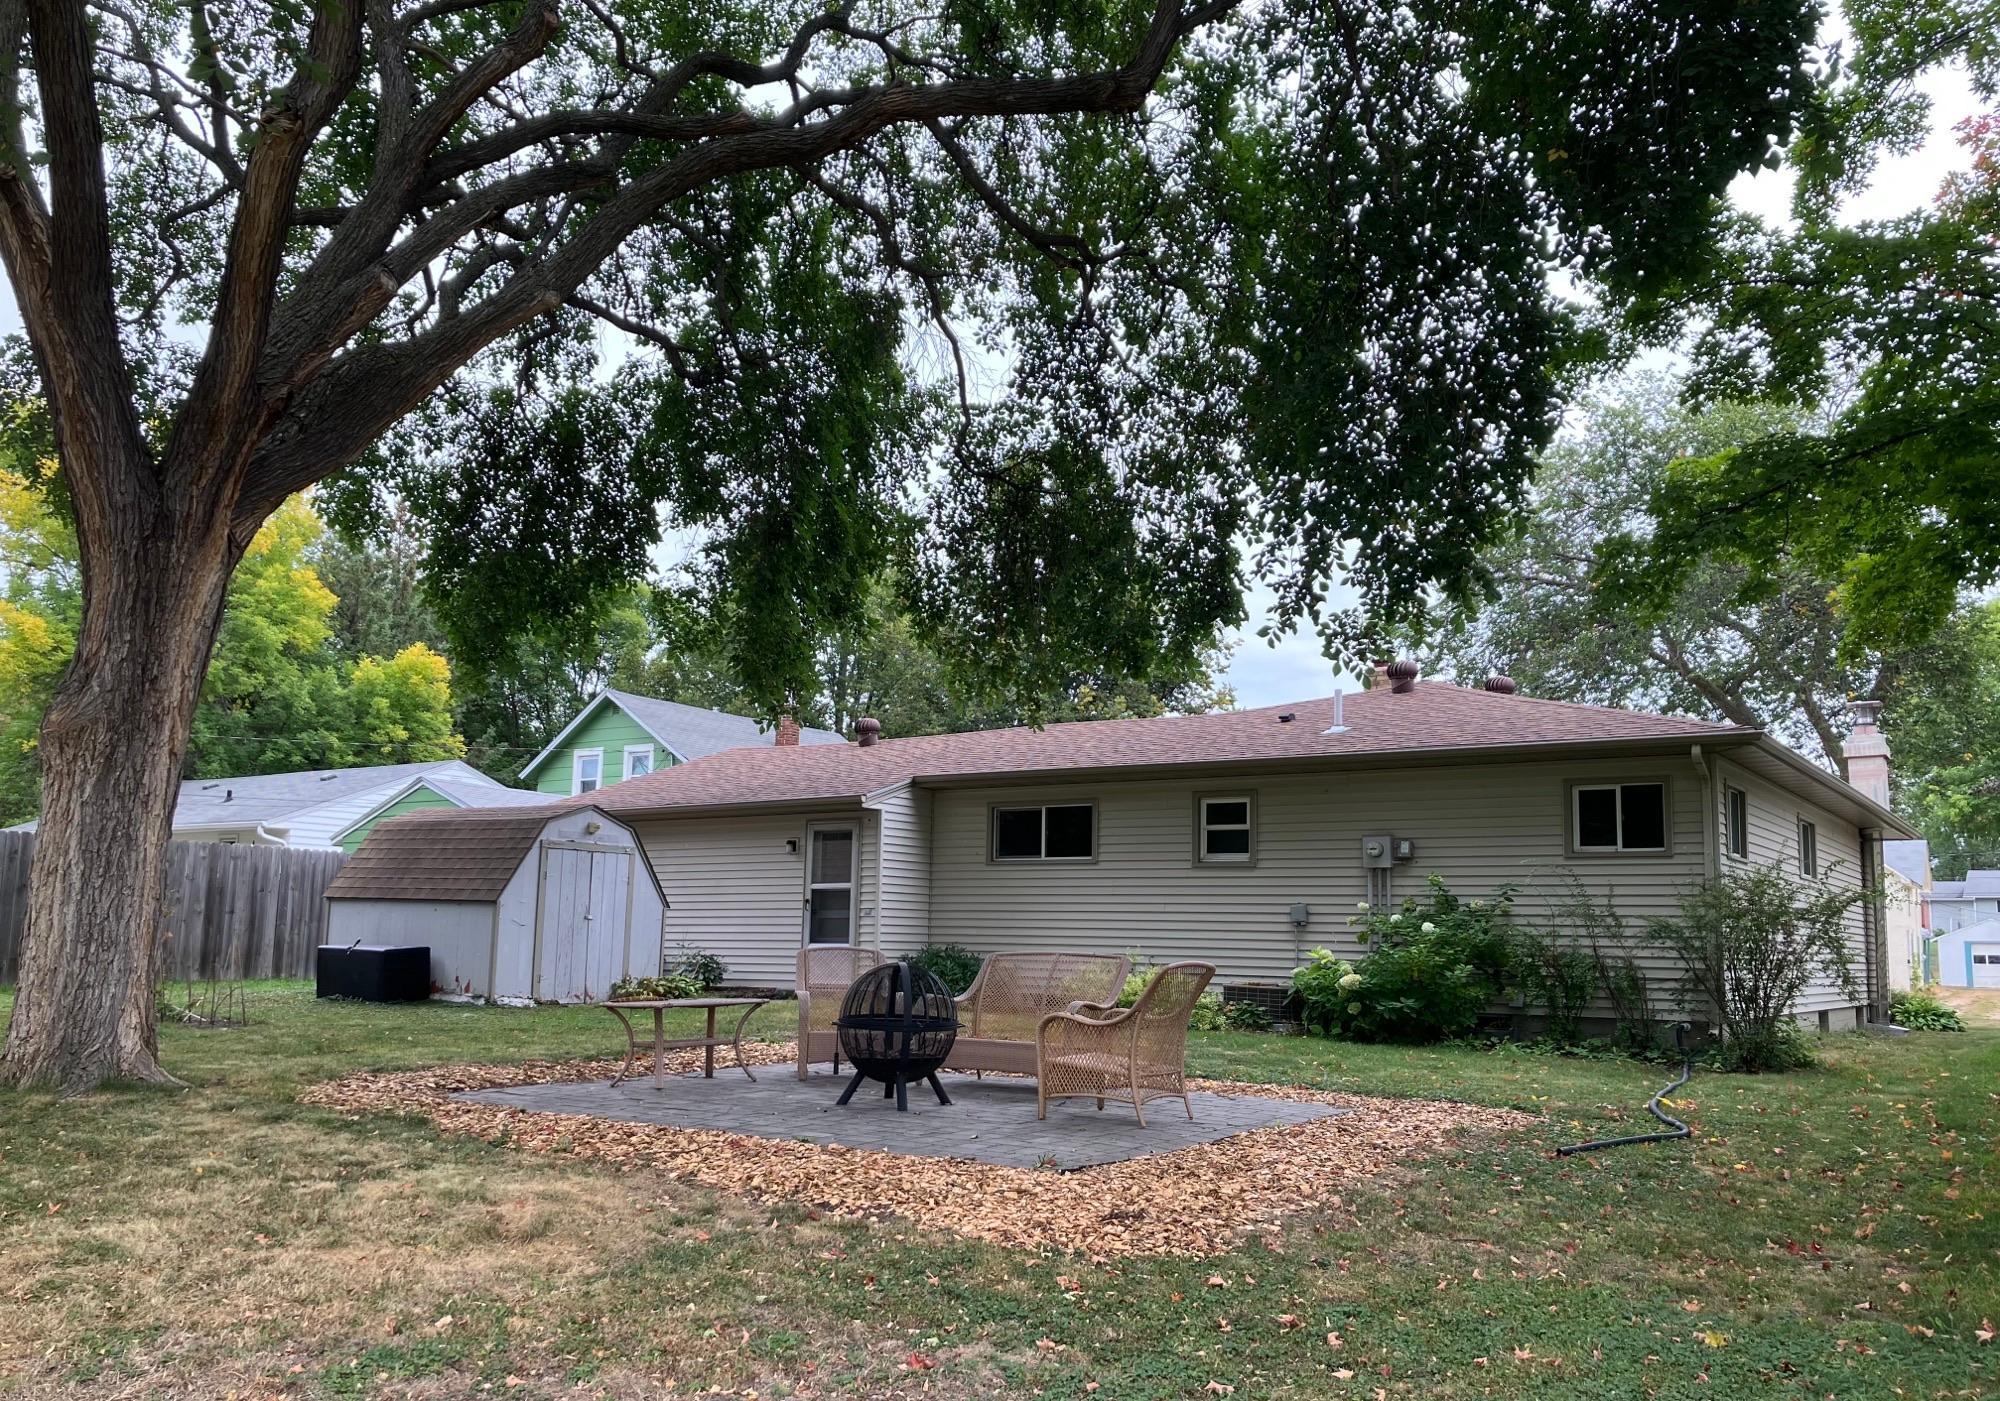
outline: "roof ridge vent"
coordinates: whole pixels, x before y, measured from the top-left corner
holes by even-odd
[[[1390,691],[1395,694],[1406,694],[1414,691],[1420,672],[1419,664],[1413,658],[1403,657],[1390,662],[1386,669],[1386,676],[1390,683]]]
[[[1515,694],[1517,690],[1517,683],[1509,676],[1502,674],[1496,674],[1486,679],[1481,689],[1491,693],[1507,695]]]

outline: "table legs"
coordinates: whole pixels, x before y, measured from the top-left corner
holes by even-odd
[[[751,1082],[755,1083],[756,1079],[744,1058],[742,1044],[742,1037],[750,1017],[765,1004],[759,1003],[745,1008],[732,1033],[731,1042],[737,1065]],[[711,1026],[711,1039],[713,1039],[713,1030]]]
[[[628,1047],[624,1063],[617,1075],[611,1080],[611,1085],[615,1087],[628,1077],[637,1051],[637,1043],[630,1023],[620,1008],[607,1005],[606,1010],[611,1012],[626,1032]],[[656,1077],[658,1065],[656,1060]]]
[[[664,1010],[656,1007],[653,1011],[654,1029],[653,1064],[653,1079],[656,1090],[663,1087],[664,1046]]]
[[[714,1046],[716,1031],[716,1008],[711,1006],[706,1009],[706,1019],[704,1053],[704,1078],[714,1078]]]

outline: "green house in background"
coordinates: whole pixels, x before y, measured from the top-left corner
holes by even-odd
[[[506,787],[477,773],[471,776],[450,772],[433,772],[416,776],[333,837],[333,843],[352,855],[380,822],[408,812],[439,807],[476,807],[481,808],[546,805],[556,801],[555,795]]]
[[[845,744],[845,737],[830,731],[796,727],[796,739],[781,740],[781,729],[767,728],[754,718],[607,689],[583,708],[519,774],[541,794],[551,798],[587,793],[676,764],[684,763],[729,749],[792,742],[804,744]]]

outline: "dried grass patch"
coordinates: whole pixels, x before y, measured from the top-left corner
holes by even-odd
[[[1105,1257],[1124,1255],[1201,1256],[1228,1252],[1249,1236],[1279,1232],[1287,1217],[1305,1208],[1339,1206],[1339,1189],[1436,1153],[1461,1134],[1518,1134],[1539,1122],[1527,1113],[1446,1102],[1384,1098],[1222,1081],[1196,1081],[1195,1088],[1220,1093],[1339,1105],[1356,1113],[1256,1130],[1210,1143],[1115,1164],[1053,1172],[740,1135],[714,1130],[635,1123],[462,1102],[451,1097],[464,1091],[609,1078],[617,1061],[566,1061],[357,1074],[310,1088],[302,1101],[350,1113],[418,1113],[443,1129],[538,1152],[565,1152],[765,1201],[794,1201],[840,1217],[892,1217],[1003,1246]],[[754,1064],[788,1063],[789,1046],[745,1048]],[[699,1052],[681,1052],[669,1060],[676,1072],[696,1067]]]

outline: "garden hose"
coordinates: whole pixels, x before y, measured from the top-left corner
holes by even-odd
[[[1668,1114],[1660,1107],[1663,1100],[1686,1083],[1691,1076],[1692,1054],[1686,1043],[1686,1034],[1692,1027],[1683,1021],[1675,1026],[1675,1043],[1683,1058],[1683,1066],[1678,1077],[1655,1094],[1647,1103],[1647,1109],[1655,1118],[1672,1127],[1670,1131],[1601,1139],[1560,1147],[1555,1150],[1558,1157],[1630,1145],[1674,1140],[1692,1136],[1688,1125]]]

